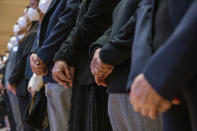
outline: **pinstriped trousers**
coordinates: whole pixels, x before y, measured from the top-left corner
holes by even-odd
[[[50,131],[67,131],[68,127],[68,123],[70,115],[70,104],[72,89],[70,88],[65,88],[65,87],[60,85],[56,83],[47,83],[46,93],[47,99],[47,107],[49,122],[50,127]]]
[[[136,113],[133,109],[131,104],[130,104],[128,95],[126,94],[122,94],[110,93],[109,95],[108,112],[110,119],[111,124],[113,129],[113,131],[162,131],[162,125],[161,116],[159,116],[157,120],[152,120],[146,117],[143,117],[140,113]]]

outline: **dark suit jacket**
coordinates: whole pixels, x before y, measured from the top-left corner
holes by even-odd
[[[140,1],[136,0],[122,0],[116,8],[113,15],[113,23],[111,37],[109,41],[105,43],[101,50],[100,55],[100,57],[103,62],[114,66],[114,69],[107,79],[108,88],[108,92],[113,93],[122,93],[126,92],[126,85],[129,71],[130,63],[130,59],[131,47],[133,42],[133,38],[135,29],[136,20],[134,15]],[[93,51],[90,51],[93,53],[94,51],[96,49],[92,49]]]
[[[169,7],[168,1],[164,0],[156,0],[158,1],[150,0],[144,0],[142,3],[137,15],[137,23],[135,33],[134,42],[132,48],[132,62],[131,69],[128,81],[128,87],[130,88],[131,85],[136,76],[141,73],[145,65],[150,58],[153,54],[160,46],[164,44],[164,43],[168,38],[171,34],[173,30],[172,24],[170,20],[170,17],[168,9]]]
[[[189,83],[194,80],[197,72],[197,62],[195,57],[197,56],[196,52],[197,44],[196,46],[197,38],[196,36],[197,30],[196,31],[197,26],[196,24],[197,20],[197,16],[196,11],[197,5],[197,1],[170,0],[168,4],[169,4],[169,8],[170,20],[173,25],[173,33],[161,47],[156,49],[155,52],[145,65],[141,72],[145,75],[146,78],[151,84],[156,91],[166,98],[170,100],[175,97],[181,88],[188,86]]]
[[[174,31],[170,38],[165,43],[162,47],[158,49],[148,62],[144,68],[143,72],[148,81],[150,82],[154,89],[166,98],[171,99],[178,93],[181,87],[188,86],[189,83],[194,80],[197,73],[197,63],[196,59],[197,55],[197,36],[196,38],[197,30],[197,15],[196,11],[197,5],[197,1],[186,1],[182,0],[176,1],[182,3],[177,5],[174,2],[177,0],[170,0],[170,6],[171,20],[174,24]],[[172,11],[178,9],[182,9],[180,14]]]
[[[78,11],[80,2],[82,0],[53,0],[46,14],[45,15],[43,20],[41,24],[39,40],[39,47],[40,48],[35,51],[38,56],[48,68],[49,69],[49,73],[47,77],[44,78],[45,82],[54,82],[51,76],[52,62],[53,58],[55,54],[58,50],[62,43],[67,38],[70,33],[71,30],[75,24]]]
[[[71,33],[69,41],[65,42],[65,46],[66,48],[57,55],[56,56],[56,60],[60,59],[62,57],[69,64],[67,65],[75,66],[76,70],[76,74],[74,75],[78,78],[76,78],[82,86],[83,85],[89,85],[93,83],[94,83],[94,78],[91,73],[90,69],[90,65],[91,59],[89,55],[89,46],[101,36],[108,28],[112,23],[112,13],[119,0],[108,1],[106,0],[84,0],[82,3],[77,22],[77,25],[74,31]]]
[[[17,54],[16,61],[16,65],[15,63],[14,68],[8,80],[10,84],[15,85],[16,85],[16,90],[17,96],[23,96],[27,95],[27,84],[25,76],[26,61],[29,54],[31,50],[31,48],[33,44],[36,37],[38,25],[38,22],[34,22],[30,31],[29,34],[27,34],[26,38],[22,41],[18,48],[19,48]]]

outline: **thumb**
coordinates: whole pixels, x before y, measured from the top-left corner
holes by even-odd
[[[41,64],[40,63],[40,62],[37,56],[35,54],[32,59],[33,59],[33,62],[37,65]]]
[[[69,68],[66,64],[64,67],[64,70],[67,78],[70,79],[71,79],[71,74],[69,70]]]

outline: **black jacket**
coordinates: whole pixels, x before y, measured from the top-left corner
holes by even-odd
[[[94,82],[94,78],[91,73],[90,69],[90,65],[91,59],[89,55],[89,51],[88,50],[90,45],[100,37],[108,28],[112,23],[112,13],[119,0],[107,1],[109,0],[83,0],[81,8],[79,13],[76,27],[73,31],[70,36],[70,40],[65,42],[63,51],[61,48],[60,50],[57,54],[55,60],[64,59],[68,64],[69,65],[74,66],[76,69],[76,75],[75,75],[80,84],[84,85],[88,85],[93,83]]]
[[[130,63],[131,45],[132,47],[134,33],[135,29],[136,19],[135,15],[134,15],[138,6],[139,2],[138,0],[122,0],[116,8],[113,15],[113,23],[111,37],[109,41],[103,46],[100,53],[100,57],[103,62],[114,66],[114,68],[112,72],[107,79],[108,88],[108,92],[111,93],[125,93],[126,91],[126,85],[129,71]],[[93,50],[92,53],[93,53],[95,49],[90,49]]]

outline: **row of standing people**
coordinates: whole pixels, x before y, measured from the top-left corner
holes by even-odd
[[[43,75],[43,82],[47,100],[47,108],[50,130],[55,131],[108,131],[112,130],[117,131],[158,131],[163,129],[164,131],[197,130],[196,126],[195,77],[196,74],[195,69],[196,64],[195,60],[196,24],[197,19],[195,13],[195,9],[197,5],[197,1],[155,0],[115,0],[111,1],[101,0],[59,0],[45,1],[45,11],[39,8],[39,0],[31,0],[29,9],[34,10],[27,21],[39,21],[34,33],[34,35],[26,35],[22,41],[18,46],[17,51],[13,47],[12,52],[17,52],[17,61],[10,65],[14,67],[10,76],[4,80],[9,83],[7,88],[17,96],[22,117],[29,102],[29,94],[27,91],[27,83],[32,80],[32,76],[42,79]],[[39,92],[44,91],[33,88],[28,88],[30,94],[34,97]],[[8,63],[16,59],[10,56]],[[10,71],[9,63],[5,66]],[[24,131],[29,130],[27,125]],[[21,80],[24,86],[21,86]]]

